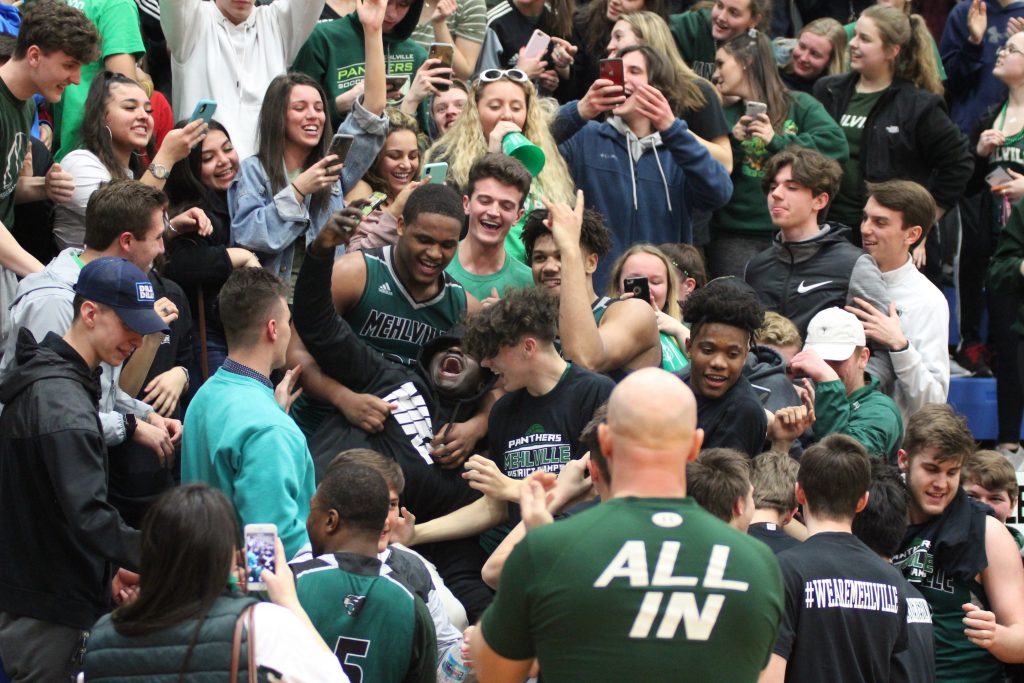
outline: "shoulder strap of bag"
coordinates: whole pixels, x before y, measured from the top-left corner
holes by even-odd
[[[240,655],[241,641],[244,621],[248,618],[248,660],[247,665],[249,683],[257,683],[257,671],[255,663],[255,638],[254,603],[245,608],[239,615],[236,621],[232,645],[232,653],[230,673],[230,682],[235,683],[237,679]]]

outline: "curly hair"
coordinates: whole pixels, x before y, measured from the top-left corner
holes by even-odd
[[[506,296],[465,321],[466,328],[463,337],[463,344],[469,354],[482,361],[496,356],[502,347],[509,347],[517,344],[526,336],[532,336],[544,342],[553,343],[558,333],[558,320],[559,312],[557,299],[539,288],[529,287],[509,291]]]
[[[378,170],[380,163],[387,148],[387,139],[397,132],[410,131],[415,137],[420,159],[428,146],[428,139],[422,132],[415,118],[398,109],[388,107],[384,113],[388,121],[388,131],[387,138],[380,152],[363,177],[364,181],[369,184],[373,191],[386,193],[390,195],[388,185]],[[419,166],[411,173],[414,178],[423,164],[419,162]]]
[[[739,278],[728,276],[714,279],[705,286],[694,291],[685,302],[683,314],[684,321],[690,324],[692,337],[696,337],[701,327],[706,324],[723,324],[744,330],[749,336],[751,346],[756,342],[759,329],[763,325],[764,311],[755,291]]]
[[[612,245],[611,235],[604,223],[603,216],[595,210],[587,209],[584,212],[580,243],[581,247],[588,253],[597,255],[599,259],[604,257],[611,251]],[[536,240],[545,235],[550,235],[551,231],[545,224],[549,213],[547,209],[535,209],[528,216],[524,224],[521,238],[524,244],[528,261]]]
[[[533,184],[533,191],[538,196],[546,196],[549,200],[572,204],[575,199],[575,186],[566,164],[550,131],[550,124],[557,110],[557,101],[539,97],[532,83],[517,83],[503,78],[502,82],[511,82],[522,88],[525,94],[527,114],[522,134],[543,150],[546,160],[544,168]],[[425,163],[449,162],[449,180],[462,190],[468,185],[470,169],[475,161],[488,152],[488,146],[482,130],[477,102],[481,95],[492,83],[476,83],[470,88],[469,97],[463,112],[444,135],[425,154]]]

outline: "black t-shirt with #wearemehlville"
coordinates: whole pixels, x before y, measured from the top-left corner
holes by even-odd
[[[785,591],[784,612],[774,652],[787,660],[786,682],[867,683],[894,680],[893,673],[902,669],[895,662],[897,653],[908,648],[907,600],[902,577],[897,569],[883,560],[851,533],[824,532],[813,535],[798,546],[778,555]]]
[[[897,654],[898,669],[890,680],[911,683],[932,683],[935,679],[934,639],[930,607],[923,595],[908,581],[904,577],[904,587],[907,597],[908,648]]]

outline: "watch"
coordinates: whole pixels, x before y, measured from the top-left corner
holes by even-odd
[[[153,163],[148,167],[148,171],[156,178],[160,180],[166,180],[170,177],[170,172],[168,168],[160,164]]]
[[[123,422],[125,430],[125,441],[131,440],[138,427],[137,418],[134,414],[123,414]]]

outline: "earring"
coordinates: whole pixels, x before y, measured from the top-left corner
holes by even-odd
[[[106,130],[111,141],[111,143],[113,139],[112,132],[109,126],[104,126],[104,127]]]

